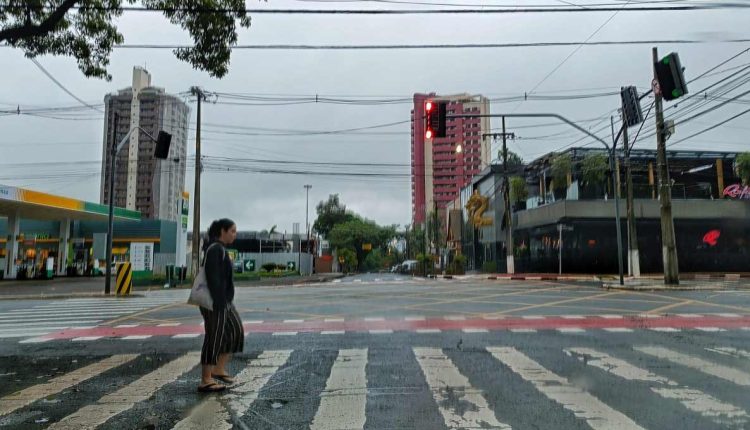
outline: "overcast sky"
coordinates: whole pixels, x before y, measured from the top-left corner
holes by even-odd
[[[39,62],[73,93],[89,103],[101,103],[105,94],[131,85],[133,65],[145,66],[152,75],[152,84],[178,94],[197,84],[207,90],[227,93],[411,97],[414,92],[475,93],[497,98],[529,92],[577,47],[492,49],[368,50],[348,51],[234,50],[228,75],[219,81],[177,60],[169,50],[118,49],[113,53],[109,70],[113,77],[111,82],[83,77],[72,58],[40,57]],[[560,14],[353,16],[305,16],[255,15],[250,29],[240,29],[239,44],[368,44],[581,42],[613,16],[613,12]],[[203,175],[202,226],[223,215],[234,219],[241,230],[261,230],[277,224],[280,231],[291,231],[293,222],[305,223],[305,184],[311,184],[310,209],[312,223],[315,203],[337,192],[347,207],[382,224],[408,224],[411,218],[409,177],[366,178],[208,172]],[[100,112],[89,111],[85,120],[70,121],[24,116],[0,116],[0,182],[98,202],[103,123]],[[407,123],[373,131],[388,133],[273,137],[223,134],[218,126],[205,126],[203,154],[213,156],[300,161],[404,164],[386,171],[409,174],[411,126]],[[204,105],[203,123],[250,127],[316,130],[337,130],[410,120],[410,103],[373,106],[318,104],[267,106]],[[575,94],[614,91],[625,85],[636,85],[644,92],[651,83],[651,45],[583,47],[535,90],[539,94]],[[594,41],[702,39],[709,40],[750,38],[750,9],[717,11],[619,13],[590,40]],[[0,109],[77,105],[17,49],[0,48]],[[611,111],[619,105],[619,96],[575,100],[492,103],[491,112],[556,112],[576,120],[606,118],[583,125],[606,129]],[[509,145],[527,161],[575,141],[579,135],[564,126],[527,127],[536,124],[549,124],[549,120],[507,120],[507,127],[521,138]],[[187,34],[156,13],[125,13],[118,22],[126,43],[189,44]],[[661,55],[678,50],[689,80],[750,46],[737,43],[712,43],[697,45],[659,45]],[[748,150],[749,114],[706,134],[676,145],[673,149]],[[732,103],[678,128],[673,142],[747,109],[747,104]],[[266,3],[247,1],[250,8],[397,8],[388,4],[342,3],[333,4],[270,0]],[[704,78],[690,85],[691,92],[706,87],[728,74]],[[748,52],[721,69],[750,63]],[[637,145],[644,148],[656,148],[653,136]],[[189,168],[186,187],[193,194],[193,174]],[[364,170],[354,166],[322,168],[352,171]],[[77,162],[69,166],[37,164],[63,161]],[[91,173],[86,177],[69,177],[71,171]],[[189,153],[194,154],[194,132],[190,133]],[[195,103],[191,103],[192,125],[195,121]],[[727,97],[747,91],[747,84]],[[721,101],[711,101],[703,108],[718,105]]]

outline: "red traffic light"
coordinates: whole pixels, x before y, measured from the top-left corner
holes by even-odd
[[[429,112],[431,111],[433,107],[433,103],[431,101],[427,101],[425,104],[425,109],[428,113]]]
[[[427,129],[425,134],[425,138],[427,139],[431,139],[433,137],[433,133],[432,130],[428,129]]]

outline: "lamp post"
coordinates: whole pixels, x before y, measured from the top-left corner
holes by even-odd
[[[139,130],[156,143],[156,149],[153,157],[160,159],[167,159],[172,136],[168,132],[160,131],[157,138],[154,137],[140,127],[131,128],[120,142],[115,147],[115,141],[117,134],[117,116],[115,113],[114,120],[113,142],[110,151],[109,199],[107,242],[106,256],[107,260],[105,271],[105,294],[109,295],[111,291],[112,261],[113,234],[114,212],[114,188],[116,157],[119,152],[135,130]]]

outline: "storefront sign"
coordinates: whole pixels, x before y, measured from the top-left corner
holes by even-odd
[[[720,230],[716,229],[707,232],[703,237],[703,243],[704,243],[712,247],[717,245],[718,241],[719,238],[721,234]]]
[[[139,271],[153,271],[153,255],[154,243],[131,243],[130,250],[130,261],[132,264],[132,269],[134,272]]]
[[[744,187],[740,184],[735,184],[727,186],[724,190],[723,195],[733,199],[745,199],[750,200],[750,186],[744,186]]]

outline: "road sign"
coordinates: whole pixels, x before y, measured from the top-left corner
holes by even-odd
[[[116,285],[116,292],[118,296],[123,296],[130,295],[132,288],[132,266],[130,262],[127,262],[118,264],[117,268]]]
[[[245,271],[254,272],[255,270],[256,264],[255,260],[244,260],[244,267]]]
[[[370,243],[366,243],[362,245],[362,250],[365,251],[371,251],[372,249],[372,244]]]
[[[154,243],[143,243],[133,242],[130,247],[130,261],[132,264],[133,271],[153,271],[153,257]]]

